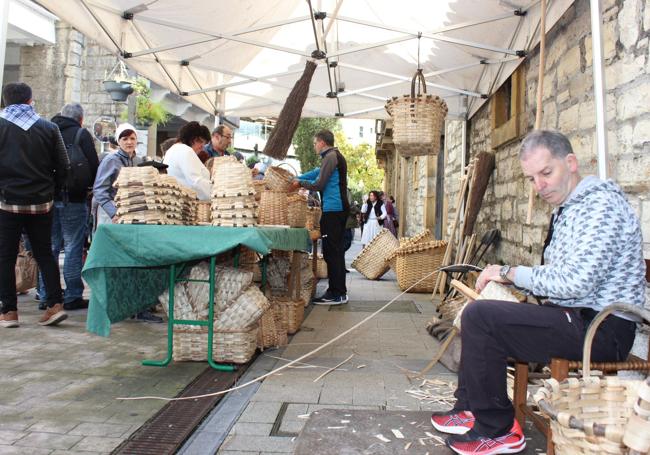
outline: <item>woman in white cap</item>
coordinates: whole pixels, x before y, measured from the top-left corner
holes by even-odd
[[[137,140],[137,134],[134,126],[128,123],[122,123],[117,127],[115,135],[119,147],[118,151],[106,156],[101,162],[99,166],[93,188],[93,196],[98,205],[97,210],[97,215],[95,219],[95,227],[100,224],[111,223],[115,221],[117,209],[115,205],[114,200],[117,191],[113,186],[122,167],[131,167],[135,166],[134,160],[136,152]]]

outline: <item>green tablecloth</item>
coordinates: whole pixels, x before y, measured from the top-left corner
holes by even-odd
[[[272,249],[287,250],[304,250],[309,241],[308,230],[301,228],[274,228],[270,227],[236,228],[205,226],[109,225],[100,225],[95,234],[82,274],[92,291],[87,320],[87,330],[106,337],[110,332],[110,324],[125,319],[157,302],[157,298],[168,285],[169,265],[207,258],[227,251],[239,245],[245,246],[262,254],[267,254]]]

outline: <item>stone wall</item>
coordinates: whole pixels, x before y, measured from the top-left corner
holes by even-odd
[[[99,116],[111,116],[119,120],[119,113],[126,108],[126,104],[113,102],[108,94],[103,90],[102,83],[106,74],[110,71],[117,61],[115,57],[64,22],[59,21],[56,26],[56,45],[22,46],[21,51],[20,80],[32,87],[36,111],[45,118],[49,118],[58,113],[63,105],[70,102],[80,102],[85,109],[84,126],[92,130],[93,123]]]
[[[405,161],[407,168],[407,175],[409,180],[407,183],[407,194],[402,196],[407,198],[406,205],[407,209],[406,218],[408,221],[406,225],[404,234],[408,237],[413,236],[421,232],[425,229],[425,216],[424,212],[427,194],[427,157],[412,157]]]
[[[650,56],[648,52],[650,31],[650,5],[640,0],[610,0],[603,3],[604,17],[603,37],[605,58],[610,176],[623,188],[642,221],[646,257],[650,257],[650,109],[647,100],[650,95]],[[582,175],[595,174],[597,170],[589,8],[589,0],[577,0],[547,35],[547,59],[545,71],[542,128],[557,129],[568,136],[580,161]],[[536,197],[533,220],[529,226],[525,222],[527,205],[528,185],[523,178],[517,156],[520,140],[491,150],[490,100],[469,121],[469,147],[471,157],[484,149],[496,153],[496,169],[491,179],[475,229],[479,236],[489,229],[498,228],[502,234],[502,243],[488,258],[491,262],[516,263],[537,263],[548,224],[551,207]],[[448,199],[448,228],[453,218],[454,205],[457,196],[460,168],[457,149],[460,143],[460,128],[450,121],[447,126],[447,161],[445,180],[445,192]],[[526,87],[525,108],[528,131],[534,124],[539,55],[537,47],[525,61]]]

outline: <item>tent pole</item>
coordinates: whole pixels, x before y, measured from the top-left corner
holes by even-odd
[[[594,95],[596,114],[596,128],[598,159],[598,174],[601,179],[606,179],[608,176],[608,149],[606,125],[607,121],[605,103],[606,92],[604,68],[603,63],[603,45],[601,25],[601,6],[599,0],[590,0],[590,8],[592,35],[592,55],[593,67],[592,67],[594,86]]]
[[[0,88],[3,87],[4,65],[6,54],[7,33],[8,27],[9,1],[8,0],[0,2],[0,63],[3,65],[0,68]]]

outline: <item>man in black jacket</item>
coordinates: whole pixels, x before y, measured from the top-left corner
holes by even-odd
[[[78,143],[79,149],[84,155],[79,157],[85,162],[80,164],[87,167],[88,184],[79,184],[76,179],[68,180],[68,185],[55,195],[53,213],[52,240],[52,250],[53,256],[57,261],[62,248],[64,251],[64,259],[63,274],[65,282],[64,301],[64,310],[74,310],[88,308],[88,300],[82,297],[84,286],[81,278],[83,247],[86,239],[88,218],[88,197],[95,179],[99,163],[92,136],[86,129],[82,128],[83,120],[83,107],[77,103],[70,103],[63,106],[61,113],[52,118],[52,122],[58,126],[64,142],[69,147],[73,144],[78,133]],[[38,294],[41,301],[41,308],[45,309],[42,303],[48,298],[42,278],[39,282]],[[74,168],[73,155],[69,153],[69,157]]]
[[[46,311],[39,321],[39,325],[55,325],[67,318],[63,307],[58,265],[51,253],[52,210],[55,192],[64,185],[69,168],[68,156],[58,126],[39,117],[32,107],[32,92],[30,87],[23,83],[10,83],[5,86],[2,93],[6,107],[0,114],[0,327],[18,327],[17,301],[15,277],[15,266],[21,233],[25,230],[29,238],[34,256],[42,273],[47,292]]]

